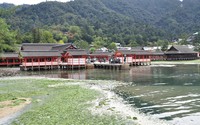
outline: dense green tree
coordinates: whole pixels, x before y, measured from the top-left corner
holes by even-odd
[[[137,42],[133,40],[130,40],[128,46],[132,47],[136,47],[139,46]]]
[[[69,28],[69,32],[73,34],[73,35],[77,35],[80,36],[81,34],[81,30],[79,26],[70,26]]]
[[[16,40],[24,42],[53,42],[51,35],[51,40],[44,39],[43,36],[48,36],[50,33],[42,34],[42,30],[50,31],[53,35],[53,37],[58,43],[61,39],[64,43],[69,42],[74,43],[81,40],[94,44],[96,49],[103,46],[109,47],[113,40],[123,46],[135,46],[156,45],[159,40],[164,40],[171,41],[175,38],[182,38],[183,33],[187,37],[194,32],[198,31],[200,27],[200,12],[199,7],[200,1],[196,0],[191,1],[189,0],[184,0],[182,3],[178,0],[106,0],[76,0],[64,3],[56,2],[44,2],[40,4],[29,6],[10,6],[6,9],[0,9],[0,17],[5,18],[6,22],[10,25],[12,29],[17,30],[17,34]],[[32,38],[29,36],[25,37],[26,33],[32,34]],[[197,45],[198,41],[193,43]],[[184,42],[180,44],[186,44]]]
[[[117,50],[117,46],[116,46],[115,42],[114,42],[110,43],[110,45],[108,47],[108,49],[113,50]]]
[[[91,47],[90,50],[91,53],[94,53],[96,49],[97,48]]]
[[[93,41],[92,44],[96,49],[101,49],[99,48],[103,47],[107,45],[107,38],[100,37],[96,37],[95,35],[94,39],[94,43]]]
[[[196,51],[200,52],[200,34],[198,34],[194,37],[193,44],[195,47],[195,51]]]
[[[168,48],[169,42],[165,40],[162,45],[162,49],[161,47],[162,51],[166,51]]]
[[[61,32],[53,32],[53,38],[57,41],[59,41],[63,39],[63,33]]]
[[[33,41],[33,37],[31,33],[25,33],[22,37],[22,41],[20,42],[25,43],[32,43]]]
[[[6,51],[4,52],[11,51],[15,51],[17,49],[16,46],[17,41],[16,39],[17,33],[13,31],[11,31],[9,25],[6,24],[5,20],[4,20],[0,18],[0,52]]]
[[[40,43],[41,37],[41,33],[39,28],[34,27],[32,30],[32,35],[33,41],[31,42],[36,43]]]
[[[64,41],[63,40],[59,40],[58,43],[60,44],[64,44]]]
[[[89,45],[88,42],[81,40],[80,41],[76,41],[74,44],[79,48],[84,49],[89,49]]]
[[[70,26],[69,29],[68,34],[68,38],[69,42],[74,42],[78,40],[80,40],[81,36],[82,36],[82,32],[79,26]]]
[[[53,43],[57,42],[53,39],[53,35],[50,31],[42,30],[41,29],[40,35],[41,33],[40,37],[41,36],[40,42],[43,43]]]

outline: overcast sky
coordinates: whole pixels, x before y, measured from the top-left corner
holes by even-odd
[[[0,0],[0,3],[12,3],[16,5],[29,4],[37,4],[41,2],[45,2],[46,0]],[[49,1],[55,1],[66,2],[71,0],[47,0]]]

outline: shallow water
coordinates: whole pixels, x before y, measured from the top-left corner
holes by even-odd
[[[142,112],[151,115],[154,117],[167,120],[172,123],[178,125],[199,125],[200,121],[200,65],[152,65],[154,66],[133,67],[129,70],[109,70],[93,69],[89,70],[67,71],[54,71],[26,72],[22,72],[22,75],[38,76],[55,77],[64,78],[77,79],[110,80],[122,81],[127,82],[127,85],[116,88],[115,92],[122,96],[126,101],[134,107],[138,108]]]

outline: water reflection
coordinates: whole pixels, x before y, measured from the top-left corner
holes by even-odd
[[[124,87],[118,87],[116,90],[117,93],[121,94],[121,96],[129,103],[134,105],[132,106],[138,107],[142,112],[152,114],[157,117],[169,120],[171,120],[176,117],[182,117],[187,116],[196,112],[196,111],[200,111],[199,107],[200,103],[200,93],[199,91],[200,87],[198,87],[192,86],[188,88],[189,87],[173,86],[174,87],[166,86],[136,86],[134,87],[128,86]]]
[[[134,85],[129,86],[124,86],[118,87],[115,91],[125,99],[127,103],[131,104],[139,109],[146,114],[150,114],[161,119],[169,120],[174,124],[186,125],[190,124],[194,125],[198,125],[200,121],[197,117],[200,116],[196,114],[200,112],[200,82],[199,65],[178,65],[175,67],[150,67],[150,70],[144,70],[134,71],[133,76]],[[184,118],[184,121],[180,120]]]
[[[87,76],[87,71],[85,70],[51,70],[47,71],[41,70],[43,71],[34,71],[24,72],[24,71],[20,73],[20,75],[27,76],[38,76],[52,78],[58,78],[73,79],[83,79],[83,80],[87,79],[86,74]]]
[[[78,79],[83,80],[87,79],[86,75],[87,73],[87,71],[83,70],[85,71],[81,70],[78,70],[80,71],[72,72],[74,71],[68,72],[61,72],[60,74],[60,78],[74,79]]]
[[[149,66],[133,67],[129,70],[106,70],[102,69],[80,70],[75,71],[69,70],[70,71],[62,70],[49,71],[31,72],[22,72],[26,75],[37,75],[56,78],[57,77],[71,79],[81,79],[104,80],[112,80],[123,81],[129,83],[133,83],[126,86],[117,87],[115,91],[124,98],[127,102],[140,110],[145,113],[153,115],[155,117],[172,121],[172,123],[177,124],[186,125],[190,123],[192,124],[196,124],[200,122],[200,121],[195,118],[199,116],[200,108],[200,65],[177,65],[175,66]],[[184,118],[184,123],[180,120]]]
[[[149,66],[133,67],[129,70],[108,70],[100,69],[80,70],[57,70],[41,71],[21,72],[21,75],[36,76],[40,76],[58,78],[80,79],[91,79],[110,80],[114,80],[128,82],[132,82],[133,84],[140,85],[188,85],[186,86],[194,85],[198,85],[200,84],[199,80],[200,76],[199,69],[199,65],[192,65],[188,66],[178,65],[173,67],[165,66],[167,67],[161,66],[162,67],[154,66]]]

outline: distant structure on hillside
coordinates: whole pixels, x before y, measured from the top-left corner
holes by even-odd
[[[188,37],[186,41],[188,42],[192,42],[199,33],[200,32],[196,32],[194,33],[190,36]]]

